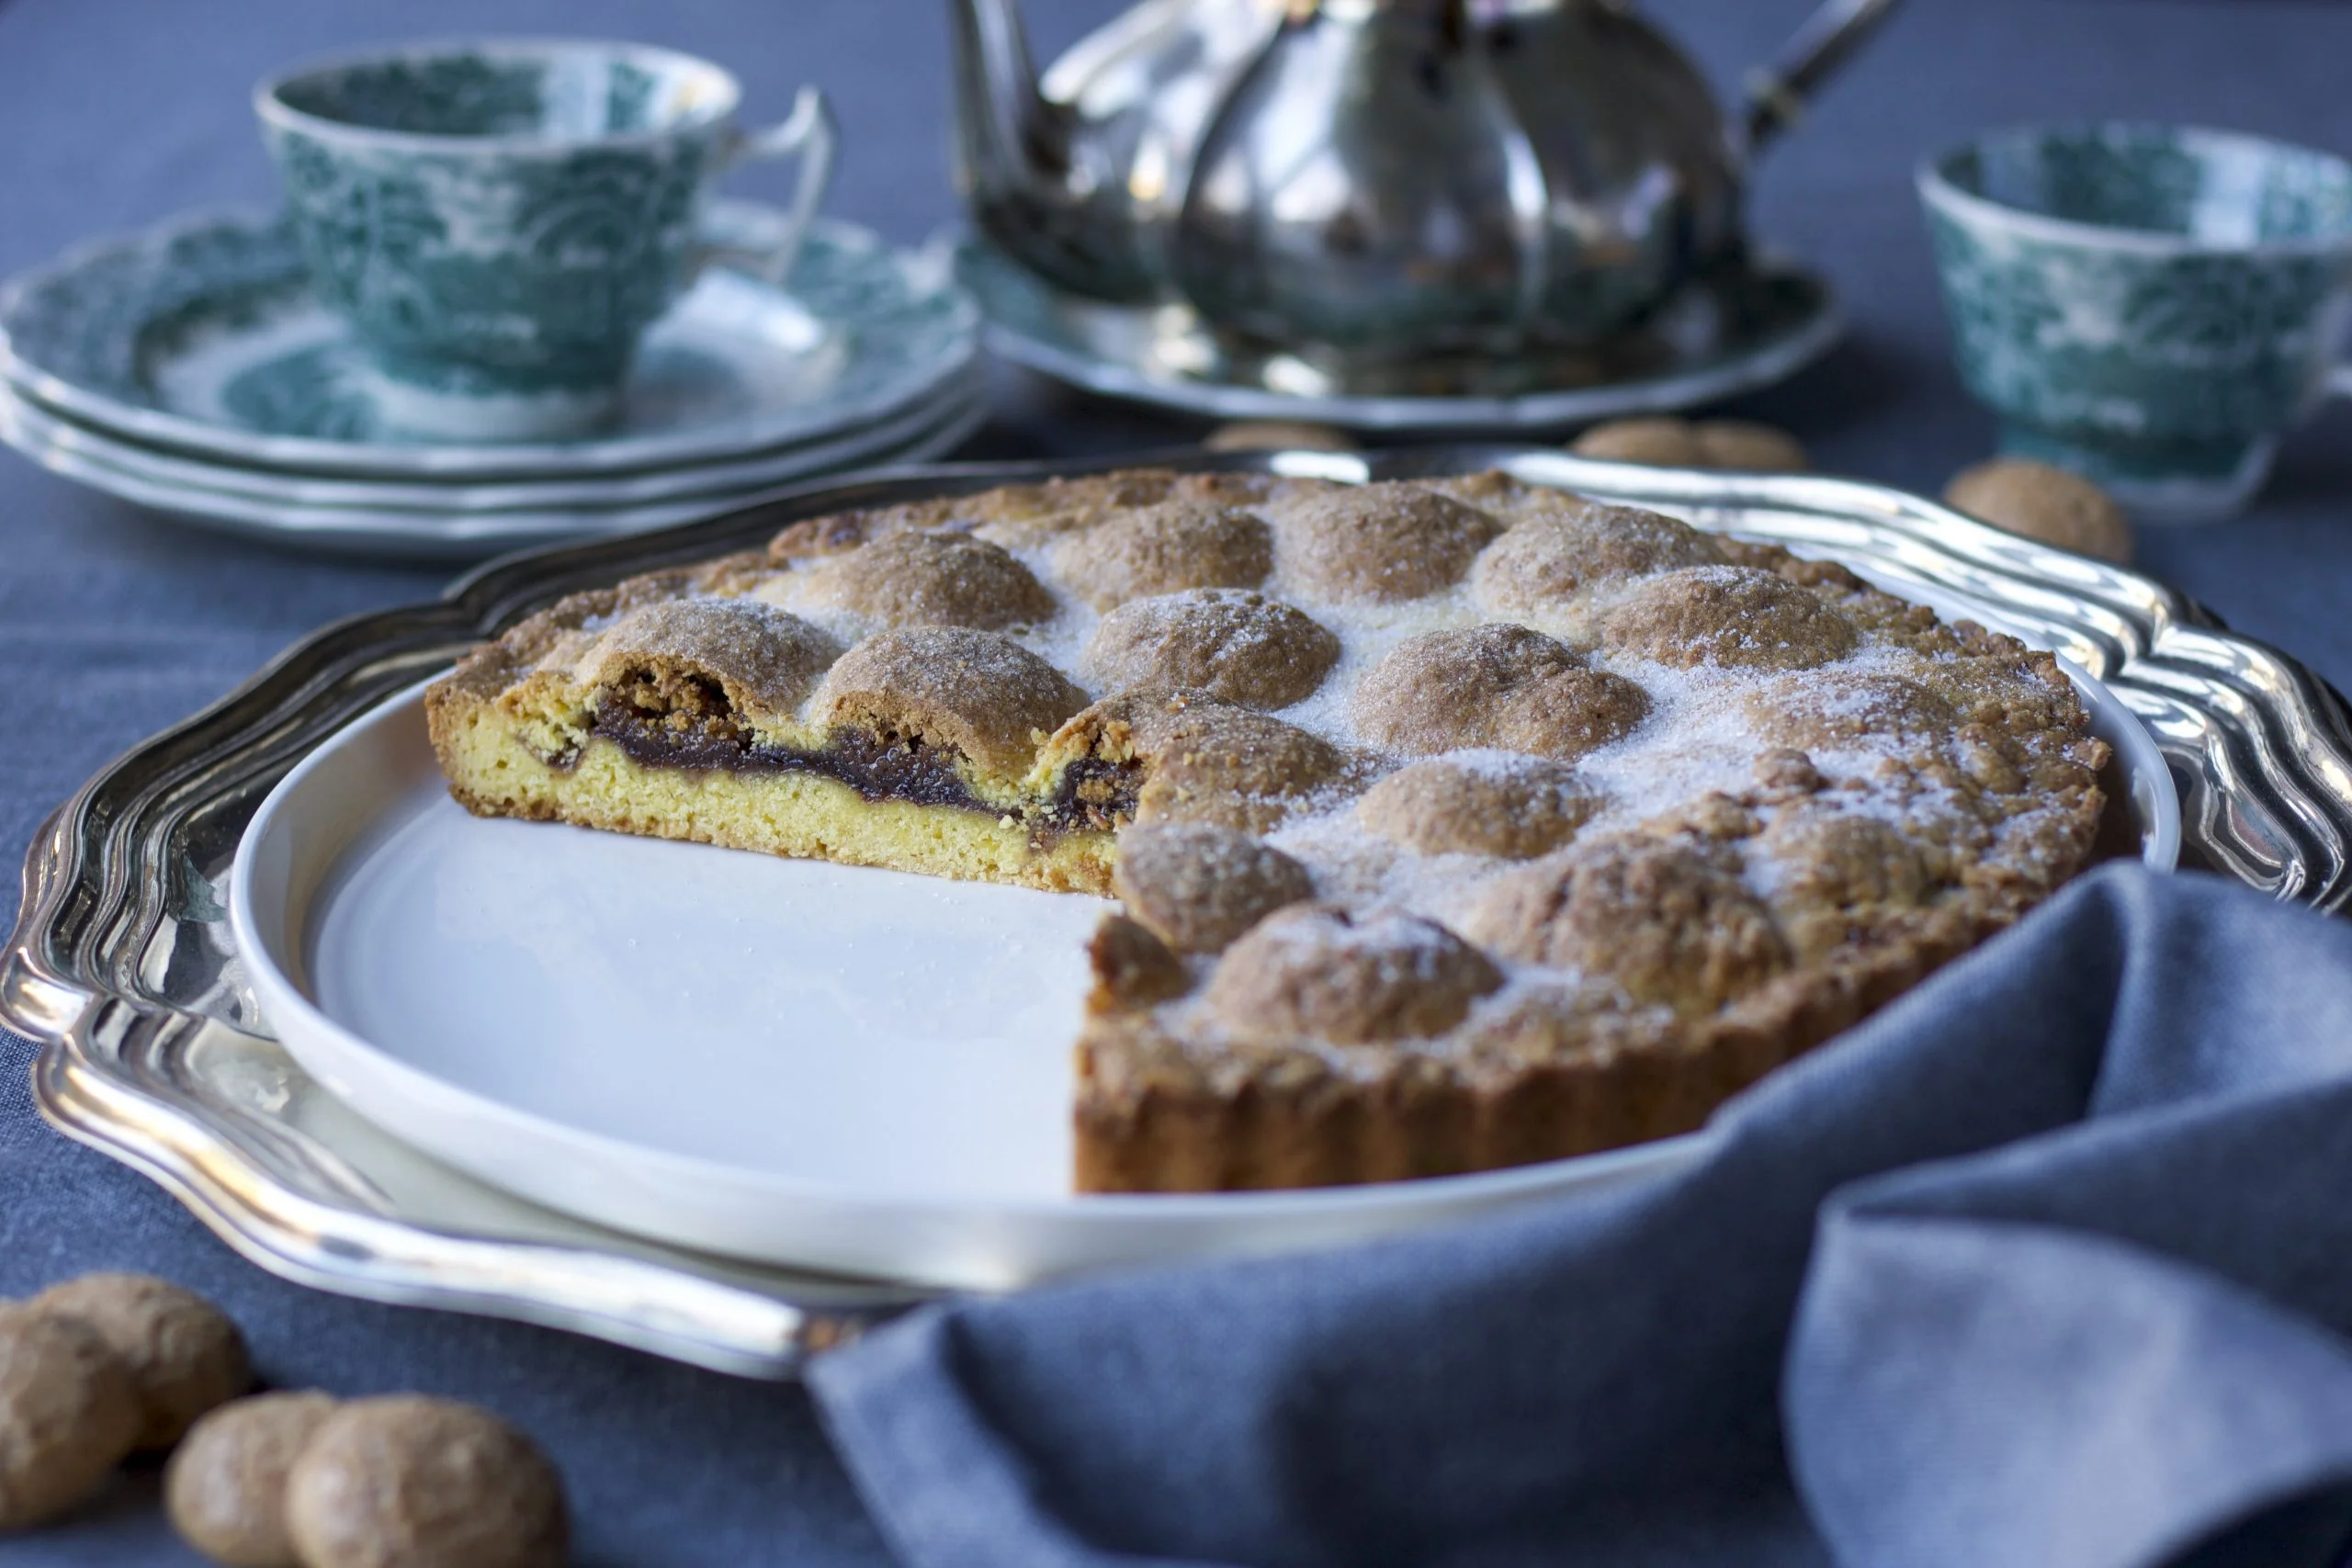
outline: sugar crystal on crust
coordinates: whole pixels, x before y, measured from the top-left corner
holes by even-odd
[[[1777,681],[1757,687],[1746,699],[1747,713],[1760,737],[1776,744],[1808,752],[1843,748],[1875,739],[1896,742],[1922,742],[1954,728],[1959,716],[1950,703],[1918,680],[1896,672],[1825,670]]]

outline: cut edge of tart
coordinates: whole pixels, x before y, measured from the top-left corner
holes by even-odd
[[[426,694],[429,731],[454,795],[468,810],[1123,900],[1091,945],[1096,984],[1076,1037],[1076,1188],[1086,1192],[1309,1187],[1461,1173],[1592,1152],[1697,1128],[1726,1097],[1861,1018],[2038,904],[2086,863],[2099,818],[2105,749],[2052,657],[1873,590],[1841,568],[1491,475],[1371,485],[1138,470],[801,521],[759,549],[561,600],[473,653]]]
[[[858,649],[862,662],[823,694],[817,686],[852,660],[831,638],[755,600],[721,601],[739,612],[681,630],[659,621],[674,599],[623,609],[610,592],[564,599],[472,658],[426,694],[429,733],[457,800],[477,815],[546,820],[804,858],[1063,891],[1106,891],[1114,861],[1109,819],[1080,802],[1035,798],[1024,787],[1036,740],[1067,716],[1074,691],[1037,678],[1010,701],[975,702],[959,714],[887,684],[903,664],[923,661],[991,683],[1037,675],[1009,656],[999,670],[986,657],[1022,650],[969,646],[966,639],[915,635]],[[796,713],[816,695],[828,704],[829,720],[808,721]]]

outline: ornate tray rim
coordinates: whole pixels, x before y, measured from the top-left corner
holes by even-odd
[[[1135,465],[1366,478],[1429,476],[1492,468],[1838,558],[1888,585],[1965,595],[1989,606],[1984,619],[2052,647],[2111,686],[2156,737],[2181,794],[2185,865],[2201,865],[2324,910],[2352,903],[2352,716],[2335,691],[2292,659],[2229,631],[2195,603],[2144,576],[1989,529],[1929,502],[1871,484],[1810,476],[1720,475],[1605,464],[1522,446],[1454,446],[1360,454],[1157,452],[1103,459],[898,468],[787,489],[711,518],[654,533],[503,558],[460,578],[440,599],[340,620],[298,643],[219,703],[123,753],[62,805],[33,839],[16,928],[0,956],[0,1021],[37,1041],[33,1098],[53,1126],[157,1180],[236,1250],[278,1275],[341,1293],[542,1322],[747,1376],[792,1376],[807,1357],[923,1298],[909,1287],[746,1268],[562,1222],[535,1223],[526,1206],[480,1190],[516,1223],[469,1228],[424,1218],[286,1114],[227,1103],[203,1079],[203,1065],[280,1053],[258,1028],[220,919],[217,880],[247,816],[282,773],[348,719],[561,593],[764,537],[795,516]],[[299,1074],[272,1089],[282,1107]]]

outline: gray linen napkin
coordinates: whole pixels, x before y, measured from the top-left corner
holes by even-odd
[[[914,1568],[1103,1563],[1770,1565],[1836,1562],[1925,1568],[2122,1568],[2179,1561],[2283,1567],[2335,1561],[2352,1530],[2352,928],[2206,878],[2115,866],[1724,1111],[1707,1158],[1660,1179],[1394,1241],[1291,1258],[1161,1269],[929,1309],[820,1361],[811,1377],[831,1432],[887,1536]]]

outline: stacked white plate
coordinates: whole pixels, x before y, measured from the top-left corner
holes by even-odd
[[[945,456],[984,421],[978,382],[978,315],[944,254],[896,252],[869,231],[835,220],[816,223],[785,290],[726,270],[705,274],[646,338],[618,427],[588,439],[536,445],[425,445],[381,428],[355,373],[360,352],[344,327],[313,299],[291,233],[266,215],[208,212],[141,234],[98,242],[0,287],[0,438],[46,467],[93,487],[206,525],[355,552],[464,558],[658,526],[711,513],[763,491],[856,468]],[[783,216],[758,203],[717,202],[708,216],[715,240],[758,249]]]

